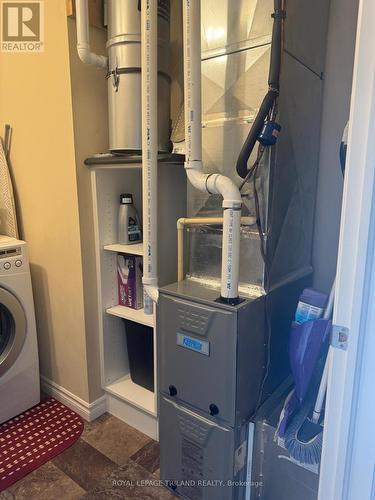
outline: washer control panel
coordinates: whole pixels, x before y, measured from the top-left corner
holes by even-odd
[[[16,246],[14,247],[4,248],[0,250],[0,271],[3,270],[3,271],[20,270],[24,264],[23,259],[22,250],[21,246]]]

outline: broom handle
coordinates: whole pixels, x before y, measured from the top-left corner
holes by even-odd
[[[324,368],[320,385],[316,402],[312,417],[312,422],[317,423],[319,421],[326,393],[328,382],[328,353],[327,356]],[[333,313],[333,309],[334,297],[335,294],[336,276],[333,282],[328,301],[326,309],[324,314],[323,319],[330,319]],[[349,121],[348,121],[344,130],[342,140],[342,144],[347,143],[347,137],[348,133]],[[346,151],[345,153],[345,157],[341,165],[342,172],[344,177],[346,157]]]
[[[327,358],[324,368],[317,398],[312,417],[312,422],[316,424],[319,421],[326,392],[328,380],[328,355]]]
[[[334,279],[329,296],[327,304],[323,317],[323,319],[327,320],[331,318],[332,316],[333,311],[333,307],[335,292],[335,283],[336,279]]]
[[[327,388],[328,378],[328,354],[326,360],[318,393],[317,398],[312,417],[312,423],[318,423],[320,417]],[[334,281],[330,293],[328,301],[323,318],[326,320],[331,318],[333,311],[333,307],[335,291],[335,279]]]

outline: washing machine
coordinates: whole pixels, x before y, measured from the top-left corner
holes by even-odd
[[[27,247],[25,242],[0,235],[0,424],[39,403],[40,397],[39,364],[34,306]]]

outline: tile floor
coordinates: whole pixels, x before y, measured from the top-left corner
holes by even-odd
[[[113,499],[172,500],[176,498],[163,487],[158,485],[159,471],[159,447],[157,443],[115,417],[105,414],[94,422],[85,424],[85,429],[80,439],[64,452],[0,494],[0,500],[40,500]]]

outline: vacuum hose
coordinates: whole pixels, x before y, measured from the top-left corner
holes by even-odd
[[[271,49],[270,66],[268,82],[269,88],[268,92],[264,98],[247,138],[242,148],[237,161],[236,169],[239,176],[245,178],[248,172],[247,164],[259,136],[263,129],[265,120],[273,108],[279,94],[279,88],[281,65],[282,43],[282,31],[283,21],[285,17],[285,13],[282,8],[283,6],[283,0],[274,0],[274,12],[272,16],[274,20],[273,27]]]

